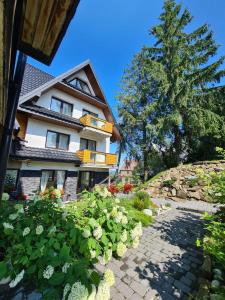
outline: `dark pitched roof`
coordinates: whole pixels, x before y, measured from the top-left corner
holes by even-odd
[[[31,65],[27,63],[25,67],[24,75],[22,84],[20,96],[23,96],[28,93],[46,83],[54,78],[55,77]]]
[[[10,156],[11,158],[19,160],[24,160],[29,159],[39,161],[43,161],[43,160],[47,161],[68,162],[80,164],[80,160],[75,153],[71,152],[64,151],[58,150],[46,149],[31,147],[27,147],[23,146],[19,149],[14,149],[16,148],[12,146]]]
[[[84,126],[80,121],[80,120],[63,114],[53,111],[50,110],[36,105],[23,104],[19,106],[19,109],[26,110],[42,115],[59,120],[72,124],[78,125],[84,127]]]

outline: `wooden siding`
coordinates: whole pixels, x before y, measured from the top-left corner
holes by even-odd
[[[17,112],[16,117],[16,118],[18,122],[20,127],[20,131],[18,135],[21,139],[25,139],[27,126],[28,121],[28,117],[25,115]]]
[[[88,163],[99,164],[112,165],[116,165],[117,163],[117,155],[115,154],[106,153],[102,152],[93,151],[85,149],[86,150],[80,150],[76,152],[77,155],[82,162],[82,163],[86,164]],[[98,157],[101,157],[100,161],[99,159],[98,161]],[[101,159],[104,158],[104,160]]]

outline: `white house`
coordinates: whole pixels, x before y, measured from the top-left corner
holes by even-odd
[[[86,61],[56,78],[28,64],[26,66],[17,115],[17,126],[8,165],[6,186],[9,190],[12,186],[19,192],[29,194],[35,191],[42,191],[51,186],[64,190],[64,200],[75,200],[77,192],[86,188],[90,188],[106,179],[109,174],[109,169],[116,167],[117,163],[117,156],[110,153],[110,143],[117,141],[121,138],[112,113],[91,65],[90,61]]]

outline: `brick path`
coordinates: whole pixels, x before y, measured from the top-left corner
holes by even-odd
[[[188,294],[195,289],[197,274],[199,267],[202,263],[202,254],[200,249],[196,248],[195,243],[196,239],[203,234],[203,220],[200,219],[201,213],[183,211],[178,209],[171,209],[171,210],[159,216],[152,225],[144,229],[143,235],[138,249],[131,249],[121,261],[114,259],[106,266],[113,270],[116,277],[116,283],[111,290],[112,300],[120,300],[125,299],[134,300],[145,299],[143,300],[161,299],[165,300],[178,299],[188,299]],[[105,267],[98,265],[97,267],[99,271],[104,271]]]

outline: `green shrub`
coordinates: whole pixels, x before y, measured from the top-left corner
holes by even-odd
[[[191,188],[197,186],[199,183],[199,178],[195,177],[197,178],[190,178],[186,179],[186,184]]]
[[[171,188],[176,181],[175,177],[174,179],[173,177],[172,179],[163,181],[163,187],[166,187]]]
[[[145,205],[144,201],[143,201],[138,198],[134,198],[134,205],[133,203],[134,208],[135,208],[140,211],[143,211],[141,210],[145,209]]]
[[[136,192],[134,196],[139,199],[143,201],[146,199],[150,200],[150,197],[148,193],[144,191],[140,191]]]
[[[70,286],[79,281],[88,294],[91,292],[93,283],[97,288],[102,277],[92,270],[92,264],[99,261],[105,264],[110,260],[112,255],[116,257],[123,257],[128,247],[137,247],[142,233],[141,223],[139,223],[129,215],[124,207],[118,206],[118,200],[109,193],[106,188],[90,193],[83,193],[81,201],[61,207],[60,201],[55,201],[56,190],[54,195],[50,193],[50,199],[45,195],[43,201],[39,196],[35,196],[32,200],[13,205],[8,202],[2,202],[0,218],[0,248],[1,252],[0,273],[0,280],[9,277],[10,285],[14,286],[20,282],[32,282],[43,295],[43,299],[64,299],[63,295],[64,287]]]

